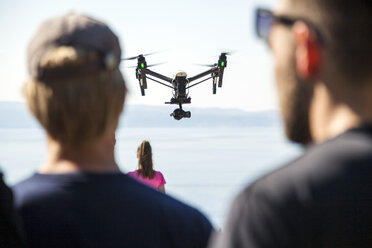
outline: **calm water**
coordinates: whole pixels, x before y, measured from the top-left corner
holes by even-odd
[[[163,173],[167,182],[166,187],[167,193],[198,208],[209,217],[216,227],[222,227],[232,199],[244,186],[264,173],[273,169],[301,154],[300,148],[285,141],[280,127],[264,128],[147,128],[143,129],[129,128],[118,129],[117,136],[116,156],[120,166],[124,172],[136,169],[137,163],[136,150],[141,141],[145,139],[149,140],[153,147],[153,157],[155,169]],[[0,165],[5,174],[7,183],[13,184],[34,172],[43,160],[46,154],[45,137],[42,131],[38,129],[0,129]]]

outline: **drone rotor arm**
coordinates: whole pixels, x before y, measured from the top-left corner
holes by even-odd
[[[218,67],[213,67],[215,68],[211,68],[211,69],[196,75],[187,79],[189,80],[187,81],[191,82],[201,78],[210,74],[212,74],[218,72],[219,68],[218,70]]]
[[[197,83],[195,83],[185,88],[188,89],[192,87],[202,83],[214,77],[212,77],[211,75],[211,77],[204,79],[201,81]]]
[[[158,83],[167,87],[174,89],[175,88],[171,86],[161,82],[157,80],[150,77],[146,77],[146,78]]]
[[[169,83],[172,83],[173,79],[170,78],[162,75],[146,68],[146,73],[157,78],[165,81]]]

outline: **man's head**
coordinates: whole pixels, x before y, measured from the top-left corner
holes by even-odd
[[[86,16],[71,13],[63,16],[47,20],[40,26],[30,43],[28,49],[28,66],[30,77],[24,87],[24,93],[30,110],[44,128],[50,138],[62,144],[78,147],[101,137],[109,131],[115,130],[124,103],[126,88],[119,67],[121,56],[121,51],[118,38],[105,24]]]
[[[342,1],[332,0],[282,0],[274,12],[273,16],[268,12],[261,11],[258,15],[258,31],[260,36],[267,38],[275,58],[275,74],[279,95],[280,104],[288,138],[296,142],[307,143],[311,141],[309,114],[312,102],[314,85],[320,82],[331,92],[333,98],[343,102],[352,89],[354,91],[372,79],[372,30],[369,26],[372,22],[372,0],[346,0]]]

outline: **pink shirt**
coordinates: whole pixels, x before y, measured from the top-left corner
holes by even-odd
[[[161,172],[155,171],[155,177],[151,179],[142,177],[140,173],[138,176],[138,170],[135,170],[126,174],[147,185],[156,189],[157,189],[161,186],[163,186],[166,182]]]

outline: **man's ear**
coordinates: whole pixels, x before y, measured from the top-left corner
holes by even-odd
[[[293,27],[293,31],[295,39],[295,53],[296,67],[298,75],[302,78],[311,78],[316,76],[319,70],[320,62],[320,55],[321,49],[319,43],[318,43],[314,33],[311,30],[305,23],[301,22],[296,22]]]

